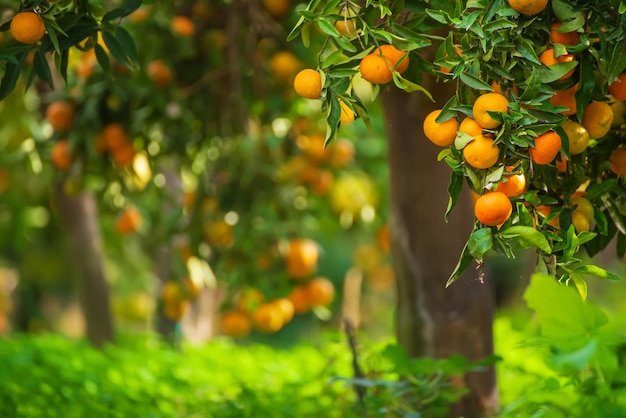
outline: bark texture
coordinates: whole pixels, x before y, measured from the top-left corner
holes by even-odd
[[[98,223],[98,208],[94,195],[88,192],[82,192],[75,196],[71,196],[66,193],[62,184],[57,184],[55,192],[58,213],[67,236],[70,259],[74,269],[80,303],[85,316],[87,337],[94,346],[100,347],[106,343],[113,341],[114,334],[112,317],[109,300],[109,288],[104,271],[102,238]]]
[[[443,217],[447,204],[447,187],[450,177],[450,169],[444,162],[436,161],[440,148],[433,145],[424,137],[421,124],[427,113],[436,108],[441,108],[453,93],[454,83],[435,85],[434,80],[425,78],[423,84],[429,91],[437,93],[438,100],[434,104],[422,93],[407,94],[397,89],[384,94],[383,100],[389,149],[391,208],[390,227],[393,263],[396,271],[398,294],[397,317],[397,338],[412,356],[446,357],[452,354],[462,354],[472,361],[493,355],[492,324],[495,303],[491,284],[487,279],[484,284],[477,281],[477,272],[471,268],[449,288],[445,288],[446,281],[453,270],[472,227],[472,214],[470,196],[462,196],[447,224]],[[468,374],[461,383],[470,389],[470,393],[453,406],[452,416],[475,417],[487,416],[498,407],[495,372],[492,367],[483,372]]]

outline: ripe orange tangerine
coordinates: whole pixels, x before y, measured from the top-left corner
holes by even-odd
[[[328,306],[333,301],[335,293],[335,288],[333,283],[325,277],[317,277],[310,281],[306,286],[310,306],[314,307],[319,306]]]
[[[510,7],[516,11],[521,14],[528,15],[535,15],[541,13],[546,7],[548,3],[548,0],[509,0]]]
[[[494,166],[498,160],[499,152],[500,151],[498,146],[494,144],[495,140],[483,135],[478,135],[463,148],[463,155],[468,164],[475,168],[484,169]]]
[[[387,59],[389,67],[401,73],[405,72],[409,65],[409,53],[405,51],[398,50],[394,45],[389,44],[385,44],[373,50],[372,54],[382,56]]]
[[[115,226],[115,230],[120,234],[125,235],[130,234],[135,232],[139,229],[142,219],[140,212],[134,207],[130,206],[124,209],[119,215],[116,221]]]
[[[19,42],[26,44],[33,44],[41,40],[45,34],[45,26],[39,14],[28,11],[24,11],[16,14],[11,21],[10,27],[10,31],[14,39]]]
[[[626,100],[626,72],[623,72],[618,76],[616,80],[612,82],[609,86],[609,93],[615,98],[619,100]]]
[[[448,146],[454,143],[456,137],[458,125],[457,119],[453,117],[441,123],[436,122],[437,117],[441,114],[441,109],[432,111],[428,114],[423,123],[423,130],[426,137],[434,144],[440,146]]]
[[[561,149],[562,143],[560,136],[555,131],[549,131],[535,138],[535,147],[529,147],[530,156],[533,162],[543,165],[548,164],[553,161]]]
[[[361,60],[359,68],[360,73],[363,78],[373,84],[385,84],[391,81],[393,77],[393,74],[390,68],[390,64],[383,56],[375,54],[368,54]]]
[[[313,274],[317,267],[317,263],[319,255],[318,247],[314,241],[307,239],[293,239],[289,241],[287,254],[285,258],[286,268],[290,277],[296,279],[302,279]]]
[[[233,310],[222,313],[220,320],[221,330],[224,335],[234,338],[241,338],[247,336],[250,332],[252,328],[251,320],[247,314],[240,311]]]
[[[539,58],[542,63],[548,67],[561,63],[572,62],[576,61],[574,54],[566,54],[556,57],[554,48],[548,48],[541,54]],[[566,73],[557,80],[562,81],[572,76],[576,68],[572,68]]]
[[[564,90],[558,90],[549,100],[553,106],[562,106],[568,108],[567,110],[560,112],[560,114],[568,116],[576,114],[576,108],[577,102],[575,96],[575,94],[578,88],[578,82],[575,85],[571,87]]]
[[[465,117],[459,126],[458,131],[469,135],[472,137],[482,134],[483,127],[478,124],[474,119],[468,116],[469,117]]]
[[[60,140],[53,145],[51,157],[52,162],[55,167],[60,170],[67,170],[71,167],[72,161],[69,140]]]
[[[321,98],[322,86],[321,74],[319,72],[312,69],[304,69],[297,74],[294,80],[294,89],[299,96],[310,99],[317,99]]]
[[[517,196],[526,191],[526,179],[524,173],[520,174],[516,174],[507,176],[502,178],[498,184],[496,190],[505,194],[506,196],[511,197]],[[506,168],[506,172],[511,172],[513,168],[510,166]]]
[[[508,197],[502,192],[494,191],[496,192],[489,192],[482,195],[476,201],[474,209],[476,218],[482,223],[487,226],[497,226],[503,224],[512,215],[512,204]]]
[[[619,176],[626,176],[626,147],[621,147],[613,150],[610,155],[609,160],[611,164],[610,170]]]
[[[494,120],[488,112],[493,112],[508,113],[509,110],[508,105],[509,103],[507,98],[497,93],[486,93],[478,97],[474,103],[472,113],[473,113],[473,117],[479,125],[487,129],[493,129],[501,125],[501,122]]]
[[[45,118],[53,129],[58,132],[63,132],[69,130],[74,121],[75,113],[75,106],[73,103],[66,101],[54,101],[46,109]]]
[[[557,43],[571,46],[580,44],[580,35],[577,31],[565,32],[560,32],[559,29],[563,23],[557,20],[552,22],[551,27],[550,37],[552,43]]]
[[[195,32],[195,25],[189,17],[180,15],[174,17],[171,22],[171,28],[174,33],[179,35],[183,37],[189,38],[193,36]]]

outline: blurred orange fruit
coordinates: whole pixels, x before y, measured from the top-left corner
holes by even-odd
[[[314,241],[307,239],[291,239],[288,244],[288,250],[285,257],[285,260],[287,272],[291,278],[298,279],[302,279],[307,277],[314,273],[317,267],[317,263],[319,255],[319,251],[317,245]]]
[[[129,206],[124,208],[117,218],[115,225],[115,230],[120,234],[124,235],[133,233],[137,231],[141,225],[142,219],[141,213],[133,206]]]
[[[246,336],[251,332],[252,324],[248,315],[243,312],[234,310],[222,313],[220,320],[220,329],[224,335],[234,338],[241,338]]]
[[[69,130],[74,121],[75,113],[75,106],[72,102],[64,101],[57,101],[50,103],[46,109],[45,116],[46,119],[53,129],[58,132],[63,132]]]

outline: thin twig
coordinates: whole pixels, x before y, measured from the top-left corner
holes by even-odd
[[[358,361],[358,354],[357,345],[354,326],[350,318],[345,317],[343,320],[344,324],[344,328],[352,354],[352,364],[355,378],[360,379],[364,377]],[[354,385],[355,391],[357,395],[358,400],[361,407],[365,407],[365,387],[358,385]]]

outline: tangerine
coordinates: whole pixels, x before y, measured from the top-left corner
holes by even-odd
[[[20,43],[29,44],[33,44],[39,41],[44,37],[46,29],[45,30],[45,25],[39,14],[29,11],[24,11],[16,14],[11,21],[10,26],[10,31],[14,39]]]
[[[439,109],[429,113],[424,120],[423,125],[423,130],[426,137],[434,144],[440,146],[448,146],[454,143],[457,134],[458,124],[456,118],[452,117],[443,122],[437,122],[436,120],[443,110]]]
[[[614,117],[613,110],[609,104],[605,102],[593,102],[588,105],[583,114],[582,124],[587,130],[591,139],[598,139],[607,134],[611,127]]]
[[[316,270],[319,253],[317,245],[313,240],[296,238],[289,241],[288,246],[288,250],[285,259],[287,271],[290,277],[297,279],[305,278],[312,274]]]
[[[508,197],[502,192],[494,191],[496,192],[489,192],[482,195],[476,201],[474,209],[476,218],[483,224],[487,226],[497,226],[503,224],[512,215],[512,204]]]
[[[550,27],[551,31],[550,34],[550,38],[552,43],[557,43],[571,46],[580,44],[580,35],[577,31],[563,32],[559,31],[559,29],[562,25],[562,22],[558,21],[553,21]]]
[[[75,114],[75,106],[72,102],[64,101],[54,101],[46,109],[45,118],[53,129],[58,132],[67,131],[73,125]]]
[[[535,15],[541,13],[546,7],[548,3],[548,0],[509,0],[509,6],[516,11],[521,14],[528,15]]]
[[[499,153],[500,151],[498,146],[494,144],[495,140],[483,135],[478,135],[463,148],[463,155],[466,161],[474,168],[483,169],[489,168],[495,165],[498,160]]]
[[[319,72],[312,69],[304,69],[297,74],[294,80],[294,89],[299,96],[310,99],[317,99],[321,98],[322,86],[321,74]]]
[[[616,80],[612,82],[609,86],[609,92],[615,99],[620,100],[626,100],[626,72],[622,72],[624,73],[619,74]]]
[[[326,278],[318,277],[310,281],[306,286],[310,306],[314,307],[321,306],[328,306],[333,301],[335,293],[335,288],[332,282]]]
[[[221,315],[220,322],[220,327],[224,335],[235,338],[241,338],[246,336],[250,333],[252,326],[249,316],[243,312],[234,310],[225,312]]]
[[[477,98],[473,105],[473,117],[479,125],[487,129],[494,129],[501,125],[501,122],[495,120],[488,112],[493,112],[508,113],[508,99],[502,95],[497,93],[486,93]]]
[[[579,123],[572,120],[567,120],[561,125],[567,136],[569,144],[569,151],[571,155],[576,155],[584,152],[588,145],[590,140],[590,137],[588,132],[583,125]]]
[[[389,69],[390,64],[384,56],[376,54],[368,54],[360,62],[359,70],[362,78],[373,84],[385,84],[391,81],[393,77],[393,74],[390,68]]]
[[[610,169],[616,174],[620,176],[626,176],[626,147],[621,147],[613,150],[610,155],[609,158],[611,165]]]
[[[61,170],[67,170],[71,167],[72,161],[71,154],[70,145],[69,141],[64,139],[59,141],[54,144],[52,149],[51,158],[53,165],[57,168]]]
[[[553,106],[562,106],[568,108],[568,109],[558,113],[568,116],[576,114],[577,100],[576,102],[575,94],[578,88],[578,83],[577,83],[569,88],[562,90],[557,90],[554,94],[549,100]]]
[[[536,146],[529,148],[530,155],[533,162],[543,165],[548,164],[553,161],[561,149],[562,143],[560,136],[555,131],[549,131],[536,137],[534,141]]]
[[[135,207],[129,206],[124,209],[119,215],[116,221],[115,225],[115,229],[117,233],[124,235],[130,234],[136,232],[139,228],[141,224],[142,220],[141,214]]]
[[[373,50],[372,54],[382,56],[388,61],[390,68],[394,69],[400,73],[404,73],[407,69],[409,65],[409,52],[398,50],[394,45],[390,44],[384,44],[379,47]]]

